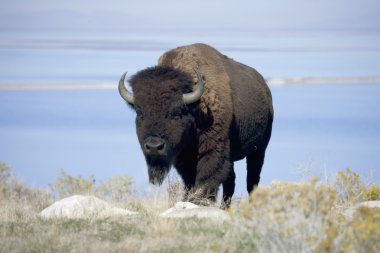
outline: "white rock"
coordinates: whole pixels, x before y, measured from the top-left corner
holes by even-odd
[[[103,218],[119,216],[128,216],[135,215],[138,213],[121,208],[111,206],[110,204],[98,198],[93,196],[74,195],[69,197],[62,199],[56,202],[50,206],[46,208],[39,213],[40,216],[46,218],[69,218],[78,219],[99,218]]]
[[[366,202],[362,202],[357,205],[359,206],[364,206],[370,208],[380,208],[380,201],[364,201]]]
[[[359,207],[364,206],[370,208],[378,208],[380,211],[380,201],[367,201],[359,203],[352,207],[348,208],[347,209],[343,211],[343,215],[347,218],[349,219],[353,219],[354,215],[354,214]]]
[[[227,212],[215,207],[207,207],[199,206],[189,202],[177,202],[173,207],[160,214],[160,217],[167,218],[187,218],[191,217],[204,218],[222,221],[230,220],[231,219],[228,213]]]

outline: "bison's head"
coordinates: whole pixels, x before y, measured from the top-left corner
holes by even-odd
[[[134,93],[129,92],[124,85],[124,81],[126,73],[121,77],[119,84],[119,91],[121,95],[136,112],[136,128],[139,141],[145,156],[148,167],[149,181],[154,184],[161,184],[168,172],[174,159],[189,142],[193,141],[195,128],[195,117],[194,117],[196,102],[199,101],[204,89],[204,84],[201,76],[197,71],[198,84],[193,92],[193,82],[191,76],[178,70],[168,67],[156,66],[139,72],[131,78],[129,82]]]

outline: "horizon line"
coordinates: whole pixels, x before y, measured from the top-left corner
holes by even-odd
[[[70,90],[109,89],[117,89],[119,83],[109,81],[111,82],[96,82],[98,83],[90,82],[64,82],[66,83],[58,82],[47,82],[33,83],[17,82],[19,83],[6,82],[0,83],[0,90]],[[264,78],[269,86],[286,86],[291,85],[330,84],[338,84],[345,85],[343,84],[364,83],[380,83],[380,76],[363,76],[347,77],[341,76],[343,77],[272,77]]]

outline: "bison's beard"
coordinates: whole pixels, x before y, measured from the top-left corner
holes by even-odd
[[[146,157],[148,168],[149,182],[155,185],[161,185],[169,171],[171,166],[170,162],[167,159],[163,157]]]

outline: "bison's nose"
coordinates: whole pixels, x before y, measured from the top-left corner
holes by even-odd
[[[148,137],[145,142],[143,146],[144,146],[144,150],[146,154],[151,155],[166,155],[166,148],[165,141],[160,138],[156,137]]]

